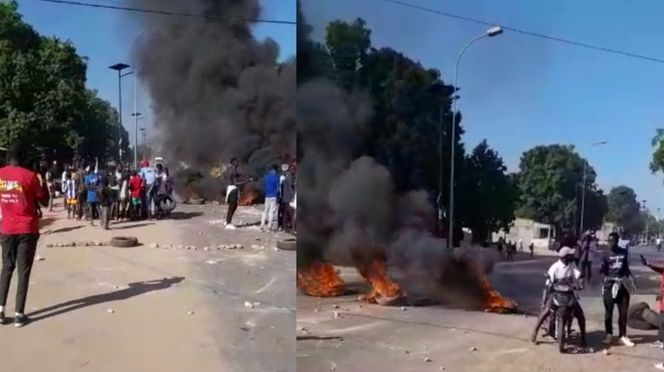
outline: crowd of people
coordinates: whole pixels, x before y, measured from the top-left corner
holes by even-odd
[[[148,161],[142,161],[137,171],[121,164],[110,163],[103,169],[83,162],[65,166],[61,174],[60,182],[56,182],[57,166],[56,162],[47,170],[43,165],[39,171],[39,177],[45,180],[50,199],[49,210],[53,210],[53,201],[60,193],[63,197],[65,209],[69,218],[89,221],[93,226],[95,220],[99,220],[101,227],[108,230],[111,220],[119,221],[147,219],[161,219],[170,211],[163,206],[172,203],[171,195],[173,188],[173,182],[168,169],[161,164],[152,167]]]
[[[618,310],[618,341],[628,347],[635,347],[634,343],[627,335],[628,316],[631,294],[636,292],[637,288],[629,263],[629,248],[620,246],[620,235],[616,232],[611,233],[608,238],[608,249],[602,251],[598,247],[598,241],[595,234],[591,232],[579,240],[568,238],[564,240],[558,252],[559,258],[547,271],[547,285],[551,290],[544,300],[543,307],[531,336],[531,342],[536,344],[539,330],[549,316],[553,316],[551,310],[555,307],[551,293],[565,291],[578,298],[580,290],[584,288],[586,282],[592,281],[593,265],[593,256],[599,263],[599,268],[597,272],[601,277],[602,298],[605,310],[604,315],[604,327],[605,337],[601,342],[607,346],[612,345],[614,340],[613,315],[616,306]],[[663,277],[658,298],[660,310],[660,329],[657,341],[650,345],[657,348],[664,348],[664,302],[664,268],[653,264],[641,255],[641,263]],[[581,347],[586,349],[586,323],[584,313],[580,304],[577,300],[572,307],[573,318],[577,320],[580,329]],[[664,370],[664,363],[659,363],[654,366],[659,370]]]

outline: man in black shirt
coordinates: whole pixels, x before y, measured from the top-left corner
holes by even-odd
[[[618,233],[613,232],[609,236],[609,250],[603,257],[600,268],[600,274],[604,276],[603,295],[603,299],[605,307],[605,322],[606,338],[602,341],[609,346],[613,340],[613,334],[612,321],[614,305],[618,304],[619,320],[619,333],[620,341],[626,346],[633,347],[634,343],[626,336],[627,320],[627,312],[629,305],[630,295],[624,282],[630,280],[633,290],[635,287],[629,266],[629,255],[627,249],[619,247],[618,243],[620,238]]]

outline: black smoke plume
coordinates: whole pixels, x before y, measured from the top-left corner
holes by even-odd
[[[480,274],[491,271],[491,262],[476,251],[469,257],[469,252],[461,250],[451,251],[444,248],[446,242],[435,237],[432,232],[436,217],[435,210],[424,191],[397,193],[389,170],[367,155],[365,140],[366,127],[373,115],[373,102],[365,92],[343,90],[328,79],[316,75],[316,66],[305,66],[305,61],[315,61],[325,57],[310,54],[320,50],[308,38],[309,28],[304,24],[299,24],[303,32],[298,36],[302,40],[298,45],[298,69],[303,68],[311,78],[306,81],[298,81],[297,110],[299,146],[298,177],[298,268],[302,269],[318,259],[337,265],[352,266],[358,254],[364,258],[386,256],[391,274],[407,291],[413,290],[436,300],[472,308],[480,308],[483,297]],[[302,23],[304,19],[299,13],[298,18]]]
[[[147,88],[151,98],[160,150],[171,164],[183,164],[200,171],[205,177],[198,186],[207,198],[216,198],[223,189],[221,178],[209,180],[209,170],[236,157],[246,166],[245,172],[250,176],[260,175],[274,163],[280,164],[295,154],[295,100],[296,78],[295,62],[278,63],[279,47],[274,40],[259,41],[252,34],[252,20],[260,17],[261,9],[258,0],[151,0],[142,2],[142,7],[200,15],[209,17],[173,17],[149,14],[140,16],[141,34],[134,48],[138,76]]]

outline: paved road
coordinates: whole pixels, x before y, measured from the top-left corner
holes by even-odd
[[[508,372],[557,371],[652,371],[652,365],[664,358],[664,351],[650,348],[647,343],[653,340],[656,332],[628,330],[638,346],[633,349],[620,346],[611,347],[608,357],[599,352],[588,354],[559,354],[548,340],[536,347],[527,342],[536,318],[526,315],[501,315],[448,309],[441,306],[406,308],[388,308],[359,303],[351,296],[328,299],[315,299],[298,294],[298,335],[306,337],[297,342],[298,371],[321,371],[325,370],[352,371],[386,370],[395,371],[467,371]],[[521,257],[518,261],[497,263],[491,280],[504,294],[517,300],[526,312],[536,312],[539,303],[543,282],[542,274],[556,257],[537,257],[533,258]],[[639,247],[632,250],[632,263],[639,290],[632,301],[645,301],[655,306],[654,295],[660,279],[638,263],[638,253],[644,253],[653,259],[661,257],[664,262],[664,253],[659,255],[653,247]],[[598,348],[603,334],[603,310],[598,282],[584,291],[582,301],[587,316],[590,344]],[[343,269],[342,274],[347,281],[361,281],[352,269]]]
[[[44,259],[35,263],[26,312],[35,321],[21,330],[8,326],[0,328],[0,342],[3,346],[0,371],[32,372],[37,371],[69,372],[74,371],[117,372],[248,371],[295,371],[294,348],[295,299],[294,286],[295,252],[274,251],[274,236],[260,233],[252,227],[228,232],[217,223],[223,213],[222,206],[180,207],[173,220],[136,222],[113,225],[111,232],[64,219],[61,213],[46,213],[38,252]],[[117,235],[137,236],[144,245],[136,248],[89,247],[85,246],[46,248],[46,244],[88,241],[106,241]],[[260,212],[253,208],[240,208],[238,218],[255,223]],[[213,247],[226,243],[244,244],[244,249],[204,250],[204,246]],[[194,245],[198,250],[175,249],[179,246]],[[7,307],[12,311],[14,288]],[[150,248],[151,243],[158,243],[160,248]]]

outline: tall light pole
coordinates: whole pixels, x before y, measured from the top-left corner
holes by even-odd
[[[648,245],[648,240],[649,230],[648,232],[649,224],[649,218],[647,206],[647,202],[646,200],[642,200],[643,210],[644,208],[645,222],[645,245]]]
[[[135,112],[131,114],[134,118],[135,120],[135,131],[134,152],[134,166],[137,170],[138,166],[138,154],[137,149],[139,144],[138,141],[138,121],[143,118],[142,116],[143,114],[139,112]]]
[[[451,144],[451,149],[450,153],[451,157],[450,162],[450,187],[449,214],[449,227],[447,243],[448,248],[453,248],[454,228],[454,192],[455,170],[455,147],[456,143],[455,139],[456,135],[456,120],[457,112],[456,107],[457,99],[454,95],[452,113]],[[456,92],[458,85],[458,80],[459,66],[462,58],[466,51],[471,45],[480,40],[485,38],[498,36],[504,32],[501,27],[496,26],[488,29],[481,35],[468,42],[461,50],[458,56],[455,68],[454,81],[454,91]],[[440,152],[442,158],[442,141],[440,141]]]
[[[122,119],[122,78],[129,75],[133,73],[132,71],[122,74],[122,71],[127,68],[132,66],[122,63],[118,63],[108,67],[118,72],[118,83],[119,103],[118,101],[119,109],[119,116],[118,137],[118,141],[119,161],[122,162],[122,126],[123,128]]]
[[[661,208],[657,208],[657,237],[658,239],[661,238],[661,228],[662,224],[661,215]]]
[[[583,167],[582,195],[581,206],[581,211],[580,224],[579,233],[581,236],[584,232],[585,205],[586,184],[587,172],[587,162],[584,158]],[[607,141],[600,141],[595,143],[590,147],[595,147],[607,144]]]

